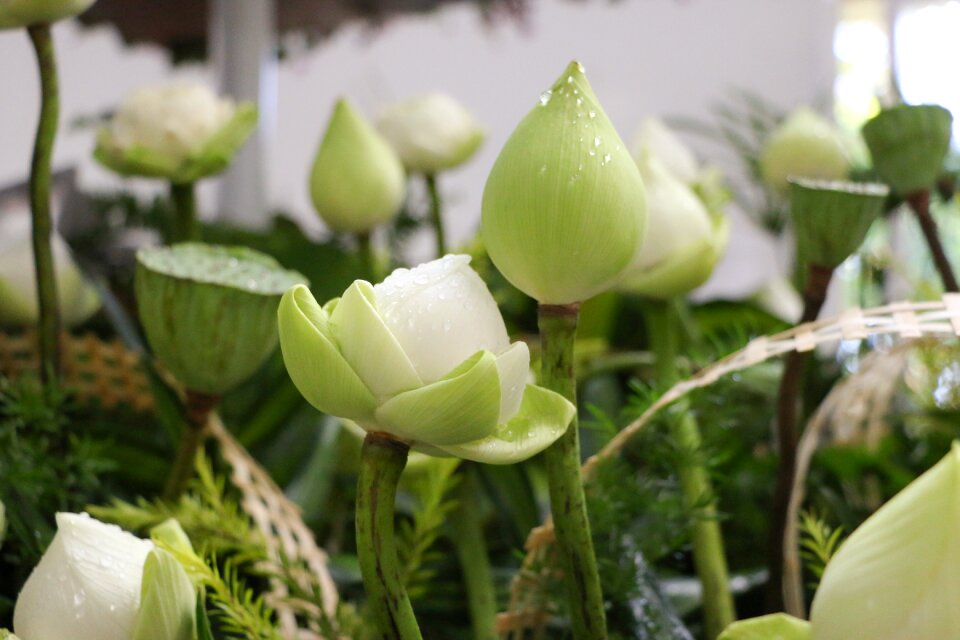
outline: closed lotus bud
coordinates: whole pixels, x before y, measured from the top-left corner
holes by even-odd
[[[52,23],[67,18],[75,16],[87,10],[95,0],[3,0],[0,4],[0,30],[28,27],[35,25]]]
[[[769,314],[790,324],[796,324],[801,318],[804,304],[801,296],[794,285],[786,277],[778,275],[763,285],[752,297],[754,303]]]
[[[797,254],[805,263],[834,269],[861,246],[870,227],[880,214],[889,190],[884,184],[835,182],[795,179],[791,183],[791,217],[797,244]]]
[[[0,223],[0,325],[13,326],[35,324],[38,317],[38,308],[34,261],[31,236],[30,218],[26,216],[6,216]],[[51,240],[61,321],[68,327],[78,325],[87,319],[100,308],[100,300],[95,290],[84,278],[71,256],[67,245],[59,235],[54,234]]]
[[[643,238],[646,218],[644,188],[638,169],[593,92],[580,65],[574,61],[516,128],[495,162],[485,186],[482,205],[482,235],[493,263],[514,286],[544,304],[565,304],[583,301],[611,287],[629,266]]]
[[[257,124],[257,110],[249,102],[237,105],[230,99],[220,97],[200,84],[177,83],[168,85],[145,87],[134,92],[125,99],[107,127],[99,132],[94,156],[100,163],[122,175],[164,178],[175,183],[190,183],[225,170]]]
[[[728,219],[721,213],[711,213],[693,191],[676,177],[656,158],[647,153],[639,161],[647,196],[647,232],[640,250],[618,286],[620,290],[660,299],[666,299],[685,294],[706,282],[724,251],[729,235]]]
[[[386,106],[378,118],[377,127],[397,152],[408,172],[430,175],[459,166],[473,156],[485,138],[485,132],[467,109],[451,97],[440,93],[434,93]]]
[[[834,126],[811,109],[804,107],[795,111],[779,126],[773,131],[763,145],[760,158],[760,166],[763,179],[774,190],[784,194],[789,191],[788,179],[792,177],[813,179],[834,180],[846,179],[849,173],[850,163],[843,140]]]
[[[196,243],[185,243],[167,247],[141,249],[137,255],[135,286],[139,317],[154,355],[189,391],[220,396],[254,374],[276,347],[276,308],[282,294],[293,285],[307,282],[300,274],[282,269],[276,261],[268,256],[246,248],[214,246]]]
[[[404,202],[406,191],[406,179],[400,159],[390,146],[347,101],[342,99],[337,102],[316,156],[310,176],[310,191],[315,208],[326,224],[335,231],[348,232],[366,232],[388,221],[398,213]]]
[[[675,132],[671,129],[661,120],[655,117],[649,117],[642,122],[634,139],[632,152],[639,165],[643,158],[648,155],[655,157],[675,176],[684,183],[690,185],[699,180],[701,171],[699,162],[694,154],[687,145],[682,142]]]
[[[19,640],[19,638],[5,629],[0,629],[0,640]]]
[[[398,269],[376,286],[359,279],[341,297],[321,307],[305,286],[296,286],[285,294],[279,308],[280,343],[288,373],[304,397],[319,410],[354,422],[366,431],[387,433],[426,454],[458,457],[498,465],[524,460],[549,446],[564,433],[575,412],[572,404],[557,393],[526,383],[529,370],[529,350],[523,341],[511,344],[496,302],[479,276],[469,266],[469,256],[450,255],[411,269]]]
[[[849,640],[853,638],[876,640],[918,640],[960,638],[960,620],[956,606],[960,583],[956,562],[960,554],[960,541],[954,525],[960,518],[960,444],[955,442],[951,452],[931,469],[915,480],[876,512],[851,534],[828,563],[812,604],[810,619],[814,638],[818,640]]]
[[[786,614],[778,613],[734,622],[719,636],[718,640],[812,640],[810,624],[806,621],[795,618]]]
[[[903,197],[918,191],[931,188],[942,173],[944,160],[950,147],[952,132],[952,115],[948,110],[936,105],[899,105],[882,111],[862,127],[862,135],[870,151],[875,169],[881,178]]]

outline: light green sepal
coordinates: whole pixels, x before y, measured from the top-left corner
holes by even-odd
[[[376,412],[376,423],[395,436],[414,442],[422,442],[435,446],[443,446],[461,444],[486,437],[495,430],[500,410],[500,385],[495,356],[487,351],[482,351],[469,358],[444,378],[426,386],[399,394],[381,405]]]
[[[178,553],[190,554],[194,554],[194,549],[190,540],[178,521],[174,517],[169,519],[154,527],[150,531],[150,537],[154,542],[158,542]]]
[[[576,411],[574,405],[562,396],[554,392],[535,385],[527,385],[519,412],[509,421],[498,426],[492,435],[465,444],[440,447],[446,454],[487,464],[511,464],[525,460],[544,450],[557,440],[567,429]]]
[[[329,327],[329,319],[325,311],[319,306],[306,286],[298,285],[287,291],[281,300],[278,311],[278,326],[281,349],[288,373],[300,393],[318,410],[339,417],[365,422],[372,420],[376,402],[375,398],[343,357],[333,342]]]
[[[401,392],[421,387],[423,383],[406,354],[377,311],[375,294],[371,284],[358,279],[348,288],[330,316],[331,329],[337,340],[342,356],[376,396],[389,397]]]
[[[733,623],[719,636],[718,640],[810,640],[812,637],[810,623],[782,613],[778,613],[740,621]]]
[[[196,594],[193,586],[185,571],[172,554],[161,549],[155,549],[148,555],[144,565],[140,608],[138,612],[132,640],[193,640],[196,636]]]

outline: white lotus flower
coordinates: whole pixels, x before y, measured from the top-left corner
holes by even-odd
[[[458,166],[470,158],[484,140],[485,132],[466,108],[446,94],[432,93],[421,97],[392,104],[383,109],[376,126],[397,152],[409,173],[433,174]]]
[[[695,155],[686,144],[681,141],[677,134],[660,119],[655,117],[649,117],[642,122],[634,138],[632,148],[634,158],[640,163],[645,155],[651,155],[656,158],[675,176],[685,184],[692,185],[700,179],[701,167]]]
[[[32,246],[30,218],[26,216],[10,215],[0,218],[0,325],[23,325],[35,323],[38,317],[35,271]],[[89,318],[100,307],[100,300],[92,286],[86,282],[71,256],[67,245],[59,235],[54,234],[51,239],[61,319],[66,326],[74,326]]]
[[[14,614],[14,631],[25,640],[129,640],[133,637],[140,603],[142,578],[145,563],[154,546],[152,542],[135,537],[116,526],[102,523],[84,514],[58,513],[56,517],[58,531],[49,547],[28,579],[18,598]]]

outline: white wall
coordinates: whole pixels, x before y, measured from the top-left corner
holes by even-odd
[[[270,202],[295,213],[305,224],[315,227],[304,179],[334,98],[346,94],[371,117],[383,102],[437,89],[446,91],[470,107],[489,130],[489,139],[471,164],[443,178],[453,239],[465,238],[477,224],[483,181],[507,135],[571,59],[581,60],[605,109],[628,142],[638,121],[647,114],[702,115],[733,86],[755,90],[786,107],[820,98],[830,90],[833,71],[831,45],[835,0],[532,0],[525,25],[505,20],[486,25],[472,6],[454,6],[435,14],[398,19],[377,32],[359,26],[347,27],[316,49],[285,62],[280,71],[278,135],[271,153]],[[165,55],[150,46],[126,51],[110,29],[83,30],[72,24],[59,25],[55,30],[63,77],[63,131],[55,154],[57,167],[87,161],[93,133],[66,130],[74,117],[109,109],[132,87],[166,78],[171,74]],[[0,186],[23,177],[32,142],[37,85],[27,39],[23,33],[0,32],[0,138]],[[754,251],[767,251],[748,237],[734,245],[730,260],[753,258]],[[204,69],[190,68],[175,73],[202,76]],[[95,171],[84,171],[87,180],[99,181]]]

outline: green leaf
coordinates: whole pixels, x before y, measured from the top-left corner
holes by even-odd
[[[203,593],[198,593],[196,600],[197,639],[198,640],[215,640],[214,636],[211,629],[210,621],[205,608],[205,598]]]
[[[154,549],[148,556],[144,566],[140,608],[137,617],[132,640],[193,640],[196,635],[196,592],[185,570],[171,554],[161,549]]]
[[[810,623],[785,614],[779,613],[736,622],[731,625],[719,636],[718,640],[810,640],[811,636]],[[850,636],[852,637],[865,637],[866,636]]]

